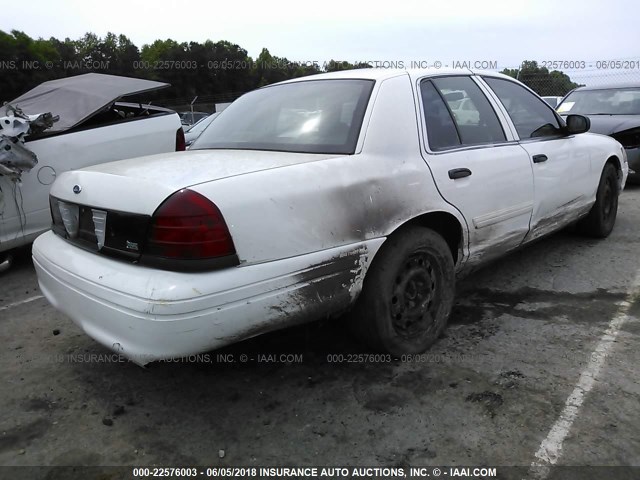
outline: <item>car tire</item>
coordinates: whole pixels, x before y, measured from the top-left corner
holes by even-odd
[[[596,196],[596,200],[588,215],[578,223],[578,229],[581,233],[592,237],[601,238],[605,238],[610,234],[614,227],[617,214],[618,204],[618,200],[620,189],[617,171],[614,165],[607,163],[602,172]]]
[[[389,237],[376,256],[364,279],[363,289],[350,316],[351,329],[368,347],[395,355],[418,353],[425,351],[438,339],[445,327],[451,311],[455,294],[455,274],[452,254],[445,240],[436,232],[427,228],[409,227]]]

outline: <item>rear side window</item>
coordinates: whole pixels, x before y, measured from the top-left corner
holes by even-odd
[[[442,77],[433,79],[434,84],[445,100],[453,115],[461,141],[463,145],[472,145],[502,142],[507,141],[499,120],[489,101],[474,81],[469,77],[455,76],[457,77]]]
[[[461,142],[455,125],[452,117],[443,99],[436,89],[431,81],[426,80],[421,83],[421,93],[427,130],[427,136],[430,149],[434,151],[460,146]]]
[[[556,136],[561,134],[560,126],[557,118],[550,107],[540,98],[517,83],[508,80],[486,77],[484,79],[498,97],[506,109],[516,129],[520,139],[524,139],[549,136]]]
[[[454,77],[440,77],[424,81],[420,84],[427,128],[427,135],[430,148],[435,151],[461,146],[469,146],[502,142],[507,141],[499,120],[489,101],[477,85],[470,77],[458,76]]]

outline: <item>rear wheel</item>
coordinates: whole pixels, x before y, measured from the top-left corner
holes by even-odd
[[[435,232],[427,228],[411,227],[390,237],[376,256],[364,280],[363,290],[351,315],[352,329],[370,347],[396,355],[423,352],[435,342],[445,327],[452,308],[455,291],[455,275],[452,254],[445,240]]]
[[[598,238],[605,238],[610,234],[615,224],[618,209],[619,185],[618,177],[616,168],[611,163],[607,163],[603,170],[597,192],[596,201],[587,216],[579,222],[578,227],[579,231],[583,234]]]

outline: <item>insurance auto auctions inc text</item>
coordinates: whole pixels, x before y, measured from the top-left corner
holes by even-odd
[[[303,61],[273,60],[266,62],[259,61],[253,62],[252,66],[259,67],[265,69],[281,69],[305,67],[313,67],[317,69],[332,70],[351,67],[351,65],[361,66],[359,67],[368,66],[372,68],[389,69],[421,69],[432,68],[471,69],[494,70],[498,70],[498,64],[497,60],[431,60],[420,59],[411,61],[399,60],[358,60],[353,62],[332,60],[330,61],[319,61],[315,60]]]
[[[496,468],[483,467],[355,467],[259,467],[248,469],[253,471],[246,472],[248,477],[255,478],[320,478],[325,479],[348,478],[365,478],[369,479],[386,478],[422,478],[454,477],[460,478],[487,477],[493,477],[497,475]],[[222,475],[222,472],[215,472]],[[218,467],[223,469],[226,467]]]

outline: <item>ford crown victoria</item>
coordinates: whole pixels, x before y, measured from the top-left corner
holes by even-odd
[[[625,184],[628,169],[624,149],[612,138],[588,133],[589,119],[571,114],[564,120],[534,92],[515,80],[497,73],[454,70],[397,71],[372,69],[336,72],[292,80],[249,92],[226,109],[194,143],[190,150],[110,163],[61,174],[52,187],[50,201],[54,229],[37,238],[32,251],[41,289],[47,299],[98,342],[138,363],[205,352],[274,329],[351,310],[344,318],[370,347],[399,355],[427,350],[444,329],[453,304],[456,276],[575,222],[585,234],[605,238],[614,227],[619,194]],[[462,98],[466,115],[455,114]]]

